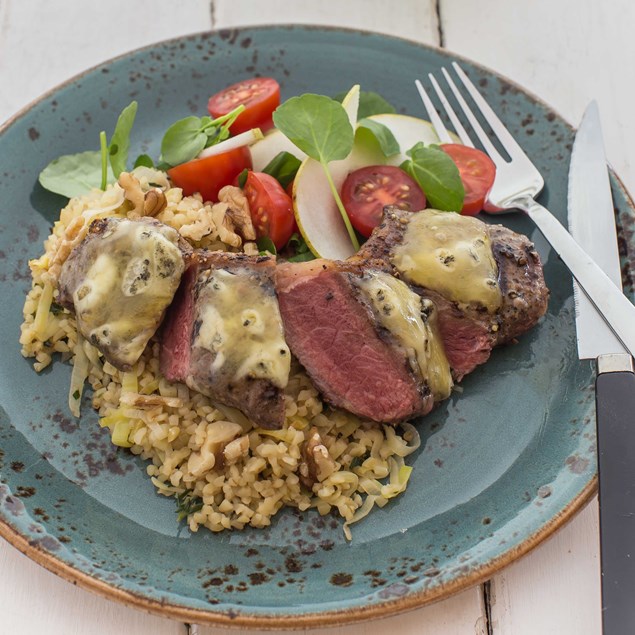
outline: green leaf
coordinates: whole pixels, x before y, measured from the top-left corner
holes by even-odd
[[[99,136],[100,142],[101,170],[101,176],[100,189],[105,190],[107,186],[108,180],[108,150],[107,139],[105,131],[101,131]]]
[[[272,115],[276,127],[293,143],[310,157],[324,164],[336,160],[344,159],[351,151],[354,139],[353,129],[343,106],[330,98],[322,95],[306,94],[291,98],[277,108]]]
[[[376,114],[395,113],[396,109],[379,94],[371,91],[361,91],[358,112],[358,120],[366,118]],[[334,99],[341,102],[347,93],[343,92],[335,96]]]
[[[195,158],[206,146],[208,139],[207,133],[204,129],[200,118],[194,116],[190,116],[176,122],[169,127],[162,140],[161,147],[161,151],[162,159],[167,163],[172,166],[187,162]]]
[[[461,212],[465,193],[458,168],[447,153],[429,146],[425,147],[423,143],[419,142],[405,153],[411,158],[400,165],[421,187],[430,206],[440,210]]]
[[[275,245],[272,240],[269,236],[264,236],[257,238],[256,243],[259,249],[260,255],[267,255],[267,253],[272,255],[276,255],[277,251]]]
[[[237,178],[238,187],[242,189],[245,185],[248,176],[249,170],[245,167],[240,173]]]
[[[153,160],[149,155],[145,154],[140,154],[137,158],[134,163],[133,168],[142,167],[154,168],[154,164]]]
[[[315,259],[315,255],[310,250],[303,238],[298,233],[294,233],[289,240],[287,244],[287,248],[292,249],[296,254],[286,259],[291,262],[300,262],[309,261]]]
[[[390,157],[400,152],[400,146],[390,129],[386,126],[380,123],[367,118],[358,121],[358,127],[355,134],[361,137],[368,135],[372,136],[378,145],[385,157]]]
[[[263,169],[262,171],[274,177],[281,185],[284,189],[294,178],[302,162],[289,152],[283,151],[275,156]]]
[[[136,115],[138,105],[136,101],[132,101],[128,106],[124,108],[118,118],[109,146],[110,162],[114,176],[118,178],[121,173],[126,171],[130,142],[130,134]]]
[[[94,188],[100,188],[102,173],[101,151],[88,151],[76,154],[61,156],[48,164],[40,174],[38,179],[43,188],[70,198],[83,195]],[[114,180],[114,176],[108,166],[108,182]]]

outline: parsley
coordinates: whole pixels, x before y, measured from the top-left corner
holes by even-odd
[[[180,494],[176,494],[175,497],[177,508],[176,510],[178,523],[179,522],[186,520],[189,515],[201,510],[203,506],[203,500],[199,497],[193,496],[191,491]]]

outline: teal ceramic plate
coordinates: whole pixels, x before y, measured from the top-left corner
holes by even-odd
[[[134,98],[140,102],[131,155],[144,151],[156,156],[163,130],[178,117],[205,112],[207,96],[231,82],[257,74],[272,75],[281,82],[284,98],[303,92],[340,93],[355,83],[383,94],[405,113],[423,114],[412,80],[456,59],[446,52],[379,35],[333,29],[294,26],[223,31],[165,42],[132,53],[91,70],[47,94],[0,130],[0,269],[3,287],[0,308],[0,534],[41,564],[75,582],[117,600],[185,621],[257,627],[299,627],[347,622],[387,615],[433,601],[483,580],[539,543],[583,507],[595,489],[595,455],[593,367],[576,359],[571,277],[531,224],[520,215],[504,216],[503,223],[532,237],[542,256],[551,297],[549,311],[541,324],[516,344],[493,352],[491,361],[463,380],[463,390],[419,424],[423,445],[414,459],[414,472],[406,494],[353,527],[353,543],[345,541],[339,519],[283,512],[268,529],[218,534],[202,531],[194,535],[176,522],[174,501],[156,495],[141,460],[113,447],[88,407],[79,422],[70,417],[66,404],[70,368],[59,362],[39,376],[19,353],[18,337],[22,303],[29,286],[28,259],[37,255],[63,200],[40,189],[37,173],[54,157],[95,147],[99,130],[112,130],[119,111]],[[561,219],[565,218],[567,172],[573,131],[553,111],[509,82],[465,60],[461,62],[545,176],[546,187],[540,199]],[[612,179],[622,241],[627,289],[632,294],[629,264],[632,259],[633,210],[624,190]]]

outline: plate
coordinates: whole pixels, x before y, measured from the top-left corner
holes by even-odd
[[[221,31],[165,42],[125,55],[76,77],[35,102],[0,130],[0,266],[3,294],[0,306],[0,534],[37,562],[76,583],[116,600],[187,622],[273,628],[322,626],[384,616],[426,604],[482,581],[541,542],[585,505],[596,487],[593,366],[576,358],[571,277],[529,221],[517,213],[499,219],[512,229],[531,236],[543,258],[551,299],[546,318],[517,344],[496,350],[490,361],[463,381],[461,391],[419,423],[423,444],[413,460],[414,469],[407,493],[353,527],[353,541],[347,544],[338,518],[284,511],[268,529],[216,534],[201,530],[195,535],[177,524],[174,502],[156,494],[141,460],[110,444],[108,431],[99,428],[96,416],[85,406],[81,420],[70,418],[66,404],[70,368],[58,362],[38,376],[19,352],[18,337],[23,299],[29,287],[28,259],[40,255],[41,244],[64,201],[37,185],[38,171],[56,156],[98,147],[98,131],[113,129],[119,111],[134,98],[140,103],[131,152],[158,155],[159,138],[170,123],[191,113],[204,114],[207,96],[235,80],[259,74],[277,77],[285,98],[302,92],[339,93],[356,83],[385,95],[402,113],[423,114],[412,80],[457,59],[446,52],[382,35],[319,27],[285,26]],[[504,79],[464,59],[463,66],[543,173],[547,187],[539,199],[564,221],[567,173],[573,131],[553,110]],[[622,239],[627,290],[631,294],[633,208],[616,177],[611,178]]]

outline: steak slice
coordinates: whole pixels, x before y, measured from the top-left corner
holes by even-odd
[[[285,418],[284,389],[288,381],[290,366],[290,352],[284,340],[274,285],[275,259],[219,252],[196,252],[162,329],[160,363],[161,371],[168,380],[185,382],[189,387],[221,403],[240,409],[255,425],[267,428],[281,428]]]
[[[75,313],[79,332],[103,353],[105,359],[120,370],[127,371],[136,363],[159,326],[165,311],[173,298],[191,253],[191,248],[174,229],[153,219],[132,220],[111,217],[92,221],[86,236],[72,251],[62,266],[58,282],[58,302]]]
[[[325,400],[334,406],[343,408],[363,418],[379,422],[394,423],[428,413],[434,405],[434,396],[404,347],[397,344],[392,333],[377,319],[376,308],[363,288],[363,281],[368,279],[369,272],[349,264],[325,260],[317,260],[304,263],[286,263],[278,266],[276,281],[280,308],[287,341],[293,353],[304,367]]]
[[[531,242],[525,237],[502,226],[485,224],[477,219],[434,210],[412,213],[387,206],[382,222],[350,262],[363,266],[381,268],[402,278],[419,294],[432,300],[438,309],[438,320],[447,356],[457,381],[488,359],[494,346],[510,342],[533,327],[547,310],[549,292],[545,284],[540,259]],[[417,262],[405,251],[409,243],[429,255]],[[436,221],[439,217],[441,222],[457,222],[459,238],[454,240],[451,226],[436,227]],[[456,274],[452,284],[443,283],[444,266]],[[440,275],[435,275],[435,267],[439,268]]]

